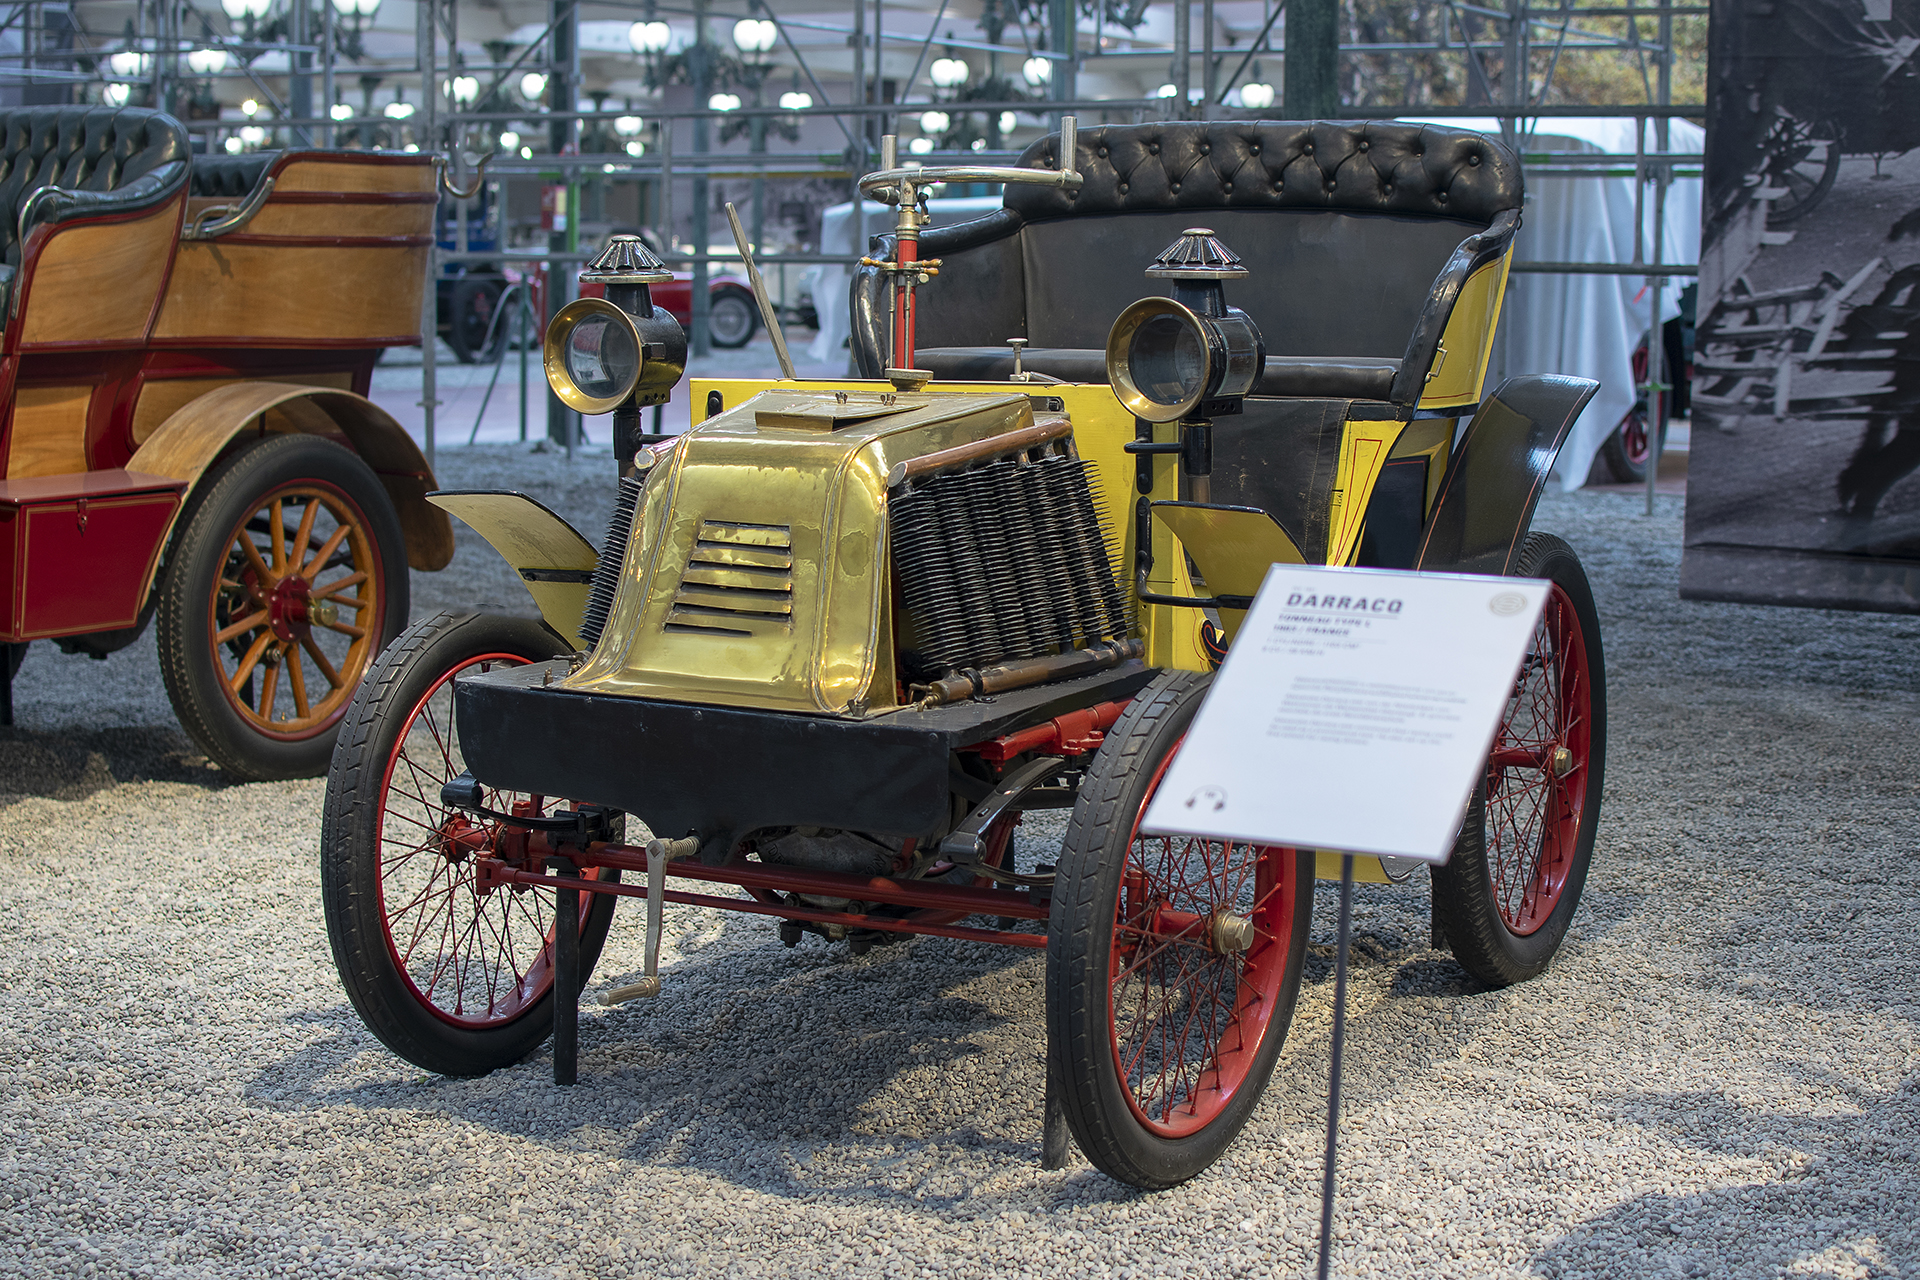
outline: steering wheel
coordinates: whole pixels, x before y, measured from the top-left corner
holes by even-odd
[[[894,156],[883,150],[883,168],[860,179],[859,189],[862,194],[888,205],[913,204],[921,198],[921,189],[940,182],[966,182],[1019,183],[1059,187],[1068,190],[1078,189],[1083,177],[1065,165],[1076,152],[1076,121],[1074,116],[1062,116],[1059,153],[1063,167],[1058,170],[1031,169],[1008,166],[969,165],[911,168],[892,167]]]

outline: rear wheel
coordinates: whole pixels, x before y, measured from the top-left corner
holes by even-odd
[[[1165,1188],[1197,1175],[1217,1158],[1251,1115],[1273,1069],[1298,997],[1311,911],[1311,860],[1289,849],[1140,834],[1140,821],[1200,703],[1209,679],[1189,672],[1168,672],[1137,697],[1108,737],[1082,785],[1061,855],[1049,926],[1047,991],[1050,1068],[1070,1130],[1087,1158],[1113,1178],[1144,1188]]]
[[[409,610],[408,566],[400,523],[384,487],[359,456],[332,442],[310,435],[280,435],[252,442],[228,458],[197,488],[183,517],[157,608],[158,646],[166,689],[185,730],[218,766],[245,780],[316,776],[325,770],[349,700],[380,649],[405,626]]]
[[[745,345],[752,337],[758,322],[757,308],[751,295],[738,289],[729,289],[710,294],[708,320],[709,337],[713,346],[723,348],[737,348]]]
[[[450,291],[449,305],[451,310],[447,335],[448,346],[461,363],[492,363],[501,355],[508,339],[508,321],[506,317],[496,318],[504,288],[504,281],[487,277],[470,277],[457,280]]]
[[[1644,482],[1651,461],[1665,450],[1666,426],[1659,427],[1658,450],[1653,447],[1652,415],[1649,409],[1649,401],[1643,394],[1603,443],[1599,452],[1599,462],[1612,482],[1626,484]],[[1647,345],[1643,342],[1635,351],[1632,358],[1632,369],[1635,387],[1647,384],[1650,365]],[[1674,380],[1676,370],[1667,369],[1668,381]],[[1666,394],[1662,391],[1654,404],[1664,400]]]
[[[1583,889],[1597,829],[1605,760],[1605,680],[1597,615],[1584,571],[1572,550],[1558,537],[1530,534],[1512,571],[1513,576],[1549,579],[1553,586],[1449,862],[1432,871],[1435,916],[1462,967],[1481,980],[1500,987],[1532,977],[1546,969],[1564,938]]]
[[[390,1049],[424,1069],[451,1075],[477,1075],[517,1061],[545,1040],[552,1027],[554,893],[546,888],[479,885],[474,855],[498,847],[500,825],[469,818],[441,804],[441,786],[464,769],[452,702],[456,676],[553,658],[567,647],[535,622],[491,615],[442,613],[411,627],[380,659],[349,714],[328,775],[321,843],[322,888],[329,939],[344,988],[366,1025]],[[614,898],[582,891],[579,910],[581,979],[592,971],[612,920]],[[537,815],[560,807],[553,799],[487,791],[484,804],[509,813],[518,802]],[[617,881],[618,872],[601,868],[584,874]]]

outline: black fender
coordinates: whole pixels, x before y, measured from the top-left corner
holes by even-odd
[[[1594,380],[1560,375],[1526,375],[1506,380],[1478,409],[1447,466],[1434,507],[1425,524],[1414,569],[1500,575],[1508,573],[1528,532],[1540,494],[1574,422],[1601,385]]]

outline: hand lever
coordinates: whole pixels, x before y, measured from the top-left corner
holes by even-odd
[[[638,982],[609,990],[600,997],[603,1005],[615,1005],[631,999],[657,997],[662,987],[658,974],[658,958],[662,929],[666,864],[673,858],[694,856],[699,850],[700,842],[697,835],[678,840],[652,839],[646,846],[648,861],[648,889],[643,978]]]

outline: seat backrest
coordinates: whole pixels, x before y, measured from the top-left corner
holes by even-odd
[[[241,199],[250,194],[281,153],[276,150],[229,155],[198,156],[193,159],[190,181],[190,195],[197,198]]]
[[[170,193],[188,162],[189,146],[185,130],[176,119],[157,110],[74,106],[14,107],[0,112],[0,249],[8,266],[20,266],[19,220],[22,207],[34,191],[47,186],[97,193],[121,191],[145,185],[153,186],[156,199]]]
[[[1518,158],[1496,139],[1471,131],[1396,122],[1215,122],[1098,126],[1079,132],[1075,163],[1084,180],[1078,191],[1008,184],[1002,210],[986,218],[925,232],[921,254],[943,259],[941,278],[922,298],[917,337],[922,347],[992,345],[1018,335],[1044,347],[1101,347],[1114,316],[1133,299],[1167,290],[1142,275],[1151,258],[1188,226],[1210,226],[1250,269],[1250,277],[1227,284],[1228,301],[1246,309],[1260,326],[1271,355],[1401,357],[1439,271],[1462,239],[1486,228],[1502,210],[1519,209],[1524,194]],[[1031,145],[1019,159],[1022,167],[1057,168],[1058,134]]]

